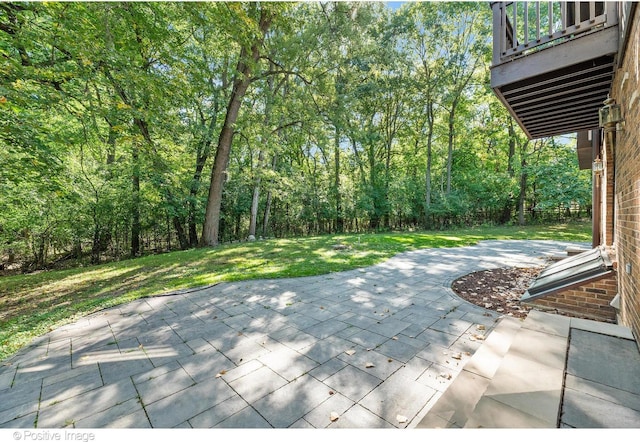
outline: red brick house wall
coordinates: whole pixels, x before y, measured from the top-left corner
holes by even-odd
[[[611,95],[621,107],[624,120],[624,130],[616,132],[616,140],[613,147],[615,184],[614,204],[610,205],[607,200],[607,210],[614,210],[614,229],[613,244],[616,251],[618,275],[618,289],[621,296],[621,317],[623,324],[631,327],[634,332],[636,339],[640,339],[640,7],[636,6],[625,54],[621,66],[615,73]],[[611,168],[610,162],[606,167]]]
[[[617,293],[617,284],[615,272],[610,275],[598,280],[586,283],[578,287],[570,288],[529,301],[526,304],[540,310],[552,310],[578,317],[600,321],[616,323],[616,310],[609,305]]]
[[[611,143],[605,142],[603,148],[603,159],[605,166],[602,177],[602,194],[601,199],[604,203],[602,207],[602,213],[601,218],[604,222],[602,223],[603,231],[601,232],[602,244],[606,246],[612,246],[614,242],[614,207],[615,195],[614,197],[615,181],[615,168],[608,165],[615,164],[615,158]]]

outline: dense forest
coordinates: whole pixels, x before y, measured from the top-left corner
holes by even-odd
[[[450,2],[410,2],[395,10],[380,2],[106,2],[0,2],[0,266],[34,270],[69,258],[93,262],[255,238],[349,232],[445,228],[458,225],[524,223],[590,214],[591,174],[578,170],[575,141],[570,138],[527,139],[491,91],[488,80],[491,54],[491,11],[488,3]]]

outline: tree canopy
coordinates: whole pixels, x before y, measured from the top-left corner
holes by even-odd
[[[43,268],[57,259],[86,258],[92,262],[263,236],[285,236],[398,229],[437,229],[455,225],[520,222],[586,213],[590,209],[591,175],[579,169],[571,138],[527,140],[489,88],[491,12],[486,3],[454,2],[414,2],[392,11],[381,2],[9,2],[0,4],[0,265],[21,264],[24,270]]]

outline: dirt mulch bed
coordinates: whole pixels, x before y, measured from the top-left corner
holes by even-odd
[[[504,315],[520,318],[525,318],[531,308],[520,304],[520,299],[525,292],[544,267],[536,267],[532,268],[501,268],[474,272],[453,281],[452,288],[457,295],[469,302],[489,310],[492,310]]]

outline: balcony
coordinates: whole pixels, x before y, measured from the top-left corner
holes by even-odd
[[[491,69],[491,86],[502,102],[506,106],[530,139],[573,133],[598,127],[598,110],[608,95],[612,82],[619,45],[618,12],[617,2],[526,2],[496,2],[491,4],[493,11],[493,61]]]

